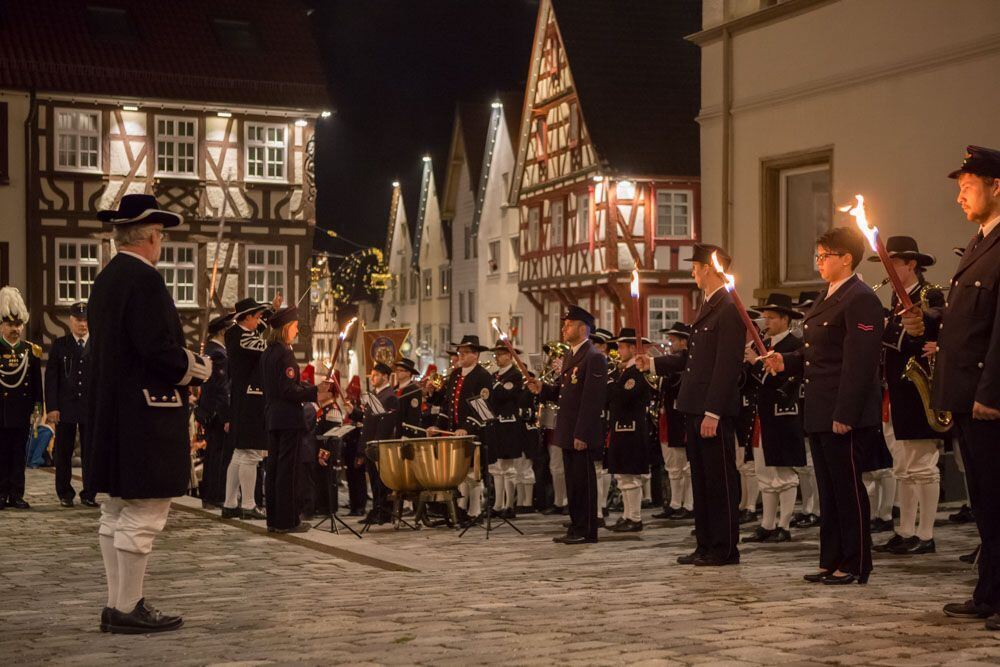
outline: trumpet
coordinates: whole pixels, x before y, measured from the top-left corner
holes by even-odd
[[[554,340],[546,343],[544,347],[547,351],[547,356],[545,362],[544,367],[549,369],[541,374],[539,380],[543,383],[551,380],[560,372],[561,368],[556,368],[552,366],[557,359],[563,359],[570,350],[568,345],[560,341]]]
[[[492,370],[494,366],[493,360],[488,359],[479,362],[479,365],[488,370]]]
[[[445,378],[440,373],[435,371],[424,378],[423,382],[430,386],[435,390],[439,390],[444,386]]]

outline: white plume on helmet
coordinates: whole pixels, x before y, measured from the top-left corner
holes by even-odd
[[[29,313],[21,294],[16,287],[6,286],[0,289],[0,319],[5,320],[15,320],[25,323],[28,321]]]

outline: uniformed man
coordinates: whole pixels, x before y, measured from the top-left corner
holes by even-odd
[[[491,461],[488,469],[493,479],[495,499],[493,509],[497,515],[507,519],[516,518],[515,502],[518,474],[518,461],[524,461],[525,426],[520,414],[520,397],[523,391],[523,376],[513,362],[513,357],[508,347],[499,340],[492,350],[497,368],[494,373],[489,405],[497,420],[485,428]]]
[[[736,439],[737,443],[736,464],[740,479],[739,524],[750,523],[757,521],[757,503],[760,495],[760,491],[754,459],[755,454],[754,439],[758,435],[756,427],[758,391],[761,385],[753,380],[751,363],[744,362],[739,379],[740,389],[740,409],[736,424]],[[752,310],[747,312],[754,321],[760,317],[760,313]],[[745,346],[745,354],[752,354],[752,344],[748,341]]]
[[[83,449],[86,425],[87,385],[89,381],[89,333],[87,321],[87,305],[84,301],[71,305],[69,319],[69,333],[56,339],[51,347],[45,373],[47,421],[55,426],[55,478],[56,492],[62,507],[73,507],[73,501],[76,494],[72,486],[72,459],[78,432],[81,445],[81,461],[83,484],[80,494],[81,504],[90,507],[98,507],[90,483],[90,468],[87,451]]]
[[[933,379],[932,408],[951,411],[962,451],[973,509],[982,544],[979,557],[979,579],[971,600],[946,605],[945,614],[971,619],[987,617],[986,628],[992,631],[1000,631],[1000,486],[995,482],[1000,476],[1000,458],[995,453],[1000,436],[1000,298],[1000,151],[969,145],[964,164],[948,176],[958,179],[958,202],[969,221],[978,226],[978,231],[968,244],[953,278],[941,320]],[[903,322],[909,335],[922,335],[925,327],[922,313],[910,312]]]
[[[373,410],[371,404],[362,399],[360,407],[349,401],[344,405],[353,423],[361,423],[362,431],[357,450],[357,463],[365,466],[373,498],[373,507],[361,523],[374,523],[380,525],[392,520],[390,493],[380,479],[378,468],[378,451],[368,451],[369,444],[382,440],[397,438],[399,434],[399,413],[400,403],[390,382],[393,368],[382,362],[375,362],[369,373],[368,392],[382,407],[383,413]]]
[[[547,482],[544,487],[551,488],[551,503],[549,503],[549,494],[545,493],[546,503],[540,511],[545,515],[564,515],[568,513],[567,485],[562,451],[555,441],[554,421],[546,422],[543,416],[551,403],[536,396],[535,400],[539,407],[538,417],[541,442],[541,458],[547,463],[543,479]],[[542,376],[558,376],[565,360],[564,356],[558,356],[547,342],[542,349],[545,354],[549,355]]]
[[[118,211],[100,211],[97,218],[112,225],[117,253],[95,279],[88,305],[91,341],[91,372],[88,396],[87,446],[91,454],[93,490],[110,496],[101,504],[99,539],[108,585],[108,600],[101,619],[101,629],[114,633],[139,634],[176,630],[184,623],[180,617],[163,615],[144,601],[143,582],[154,538],[165,526],[172,498],[186,493],[190,482],[189,386],[209,379],[213,362],[184,348],[184,333],[173,299],[156,267],[166,229],[183,222],[179,214],[159,210],[153,195],[131,194],[122,197]]]
[[[444,387],[444,400],[437,424],[429,429],[429,436],[442,430],[461,435],[482,436],[483,423],[468,400],[478,397],[489,400],[493,383],[492,375],[479,363],[481,353],[490,349],[480,344],[478,335],[465,335],[459,343],[452,343],[458,353],[457,370],[450,375]],[[458,504],[465,516],[461,517],[463,522],[476,521],[482,512],[482,469],[477,471],[470,468],[467,478],[457,487],[462,496]]]
[[[603,428],[602,441],[606,450],[594,462],[597,485],[597,507],[598,525],[604,527],[608,509],[608,495],[611,489],[612,475],[607,466],[606,457],[607,438],[610,427],[610,405],[606,404],[602,412],[602,424]],[[612,360],[617,358],[617,344],[612,333],[602,328],[596,328],[589,338],[595,349],[608,359],[609,368],[618,363]],[[609,372],[607,381],[609,386],[608,399],[610,399],[610,386],[616,381],[618,374],[617,369],[613,369]]]
[[[409,427],[416,427],[421,428],[423,420],[421,409],[422,399],[422,393],[419,385],[413,381],[417,373],[415,363],[407,358],[401,358],[392,365],[396,385],[395,389],[399,404],[397,416],[399,424],[399,433],[404,436],[421,436],[423,432]]]
[[[570,306],[563,314],[561,336],[570,349],[562,364],[558,385],[542,384],[539,379],[530,379],[527,383],[529,390],[540,396],[541,400],[558,401],[559,409],[553,439],[563,458],[571,522],[566,535],[554,538],[556,542],[572,545],[597,542],[596,477],[593,461],[600,456],[603,448],[600,412],[606,401],[607,381],[607,359],[593,347],[589,337],[595,327],[594,316],[579,306]]]
[[[228,362],[224,334],[233,323],[233,313],[228,313],[210,320],[207,329],[209,338],[205,346],[205,353],[213,362],[213,375],[202,385],[194,411],[195,416],[203,430],[206,443],[200,496],[204,507],[222,507],[225,499],[226,474],[233,451],[226,448],[227,433],[230,423],[230,401],[231,385],[228,373]]]
[[[0,508],[31,509],[24,499],[25,486],[26,446],[31,432],[33,420],[39,415],[44,398],[40,366],[41,348],[22,339],[23,326],[27,322],[29,314],[19,291],[8,286],[0,289],[0,383],[2,390],[0,397]]]
[[[654,514],[653,518],[676,520],[685,520],[693,518],[693,499],[691,483],[691,468],[686,452],[685,417],[676,407],[682,373],[671,373],[660,379],[660,405],[662,429],[660,435],[660,444],[670,487],[670,501],[661,513]],[[682,322],[676,322],[667,329],[661,330],[667,337],[668,350],[673,353],[681,353],[687,349],[687,343],[692,328]]]
[[[720,566],[739,563],[738,538],[738,508],[740,497],[740,484],[735,460],[736,442],[734,429],[740,406],[738,381],[744,358],[744,344],[747,332],[735,303],[713,263],[713,252],[726,270],[732,259],[720,247],[704,244],[695,244],[692,255],[692,276],[706,297],[692,325],[692,333],[686,351],[660,356],[652,360],[658,376],[683,372],[677,403],[678,409],[685,414],[688,458],[691,464],[697,549],[678,558],[678,563],[705,566]],[[650,365],[649,357],[640,357],[638,364],[643,371]]]
[[[264,514],[256,507],[255,491],[257,486],[258,468],[267,450],[267,433],[264,421],[264,403],[259,364],[266,345],[263,335],[267,329],[263,319],[269,307],[250,298],[245,298],[235,303],[234,324],[225,333],[225,344],[228,361],[228,372],[231,384],[231,399],[228,447],[232,452],[226,474],[225,497],[222,512],[222,518],[265,519]],[[280,294],[271,306],[275,312],[281,305]]]
[[[524,428],[524,450],[522,456],[516,461],[517,485],[515,508],[516,513],[530,513],[545,507],[544,496],[545,485],[538,480],[544,482],[548,467],[543,455],[540,431],[537,418],[538,403],[536,396],[522,384],[522,389],[518,397],[519,418]],[[529,377],[535,377],[534,373],[528,370]]]
[[[806,446],[806,460],[805,465],[794,468],[799,480],[799,491],[801,502],[801,511],[794,513],[790,526],[796,528],[811,528],[819,525],[821,511],[811,450]],[[793,308],[803,316],[819,296],[819,291],[802,291],[799,295]],[[800,411],[804,411],[804,385],[800,382],[799,387],[800,391],[799,398]],[[792,334],[801,339],[803,332],[796,327]],[[802,320],[794,320],[794,325]]]
[[[886,441],[892,440],[893,475],[898,484],[900,515],[898,531],[884,544],[875,546],[874,550],[908,555],[934,553],[933,527],[940,493],[939,451],[943,446],[940,433],[932,429],[927,420],[923,403],[915,385],[903,375],[908,363],[922,364],[926,373],[926,362],[922,358],[924,344],[929,340],[926,335],[913,337],[906,335],[902,327],[898,297],[893,294],[883,339],[884,376],[889,398],[889,421],[884,423]],[[916,240],[907,236],[893,236],[886,240],[887,251],[913,303],[921,303],[921,293],[927,283],[923,275],[925,268],[935,263],[934,256],[920,252]],[[939,311],[926,315],[928,326],[939,318],[945,300],[940,290],[927,289],[925,307]],[[920,514],[919,529],[916,524],[918,509]]]
[[[799,399],[801,379],[784,372],[771,376],[753,354],[752,381],[758,384],[757,403],[760,427],[760,446],[755,448],[754,461],[762,498],[762,516],[758,528],[749,536],[743,538],[742,542],[786,542],[791,540],[790,524],[794,509],[798,484],[795,466],[804,466],[806,461],[804,431]],[[798,350],[803,346],[802,340],[790,334],[790,322],[804,316],[793,307],[790,296],[774,292],[760,308],[764,323],[764,342],[768,349],[781,353],[790,353]]]
[[[606,458],[608,471],[614,475],[623,498],[623,513],[619,520],[608,529],[617,532],[640,532],[643,528],[641,512],[643,475],[648,474],[650,467],[648,451],[648,423],[647,414],[649,403],[655,393],[642,372],[636,367],[637,335],[634,328],[622,328],[615,340],[618,346],[620,367],[614,382],[609,385],[610,428]],[[643,340],[648,345],[651,341]]]

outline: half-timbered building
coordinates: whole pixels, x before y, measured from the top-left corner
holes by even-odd
[[[599,0],[542,0],[539,7],[509,200],[520,212],[519,287],[543,319],[543,338],[558,338],[559,313],[566,304],[579,304],[597,315],[599,325],[615,331],[633,317],[629,286],[633,269],[640,271],[644,330],[652,336],[675,320],[691,318],[698,296],[685,261],[700,233],[699,138],[695,120],[699,106],[699,51],[683,38],[700,26],[700,2],[648,0],[627,5]]]
[[[304,8],[295,2],[261,1],[251,3],[117,0],[107,4],[39,0],[6,5],[0,29],[0,89],[25,91],[29,99],[26,135],[27,208],[24,219],[12,221],[26,228],[26,263],[32,267],[23,286],[32,313],[30,337],[43,343],[65,333],[69,305],[88,296],[93,279],[115,252],[109,231],[95,218],[98,210],[115,208],[124,194],[142,192],[154,194],[163,208],[183,214],[186,223],[170,231],[158,266],[176,302],[191,343],[196,345],[203,324],[213,262],[219,256],[219,286],[210,308],[218,314],[244,295],[268,302],[280,291],[288,304],[296,301],[310,287],[309,265],[315,221],[314,124],[328,113],[329,98]],[[310,344],[307,321],[303,323],[299,355],[306,358]],[[221,244],[216,241],[221,219],[226,222]]]

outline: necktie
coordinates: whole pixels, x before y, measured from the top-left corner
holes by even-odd
[[[77,339],[78,350],[82,351],[84,347],[84,340],[82,339]]]
[[[978,245],[983,241],[984,237],[983,231],[981,227],[975,238],[972,248],[974,251]]]

